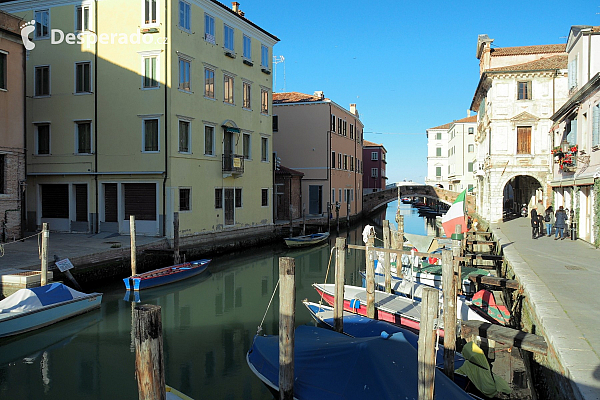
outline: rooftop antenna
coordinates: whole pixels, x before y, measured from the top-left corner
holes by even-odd
[[[274,91],[277,91],[276,84],[276,71],[277,71],[276,67],[278,63],[283,63],[284,69],[284,84],[283,91],[285,92],[286,75],[285,72],[285,60],[284,56],[273,56],[274,72],[274,83],[273,88],[274,86]]]

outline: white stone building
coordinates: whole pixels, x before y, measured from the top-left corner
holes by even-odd
[[[479,150],[475,174],[478,178],[476,204],[477,212],[490,222],[500,221],[505,214],[517,210],[520,204],[527,204],[529,209],[535,205],[545,207],[551,204],[550,182],[552,178],[552,161],[551,150],[554,145],[550,131],[553,124],[550,118],[564,103],[568,97],[567,57],[564,44],[498,48],[491,48],[492,39],[485,35],[478,35],[477,57],[480,61],[480,79],[470,109],[478,113],[478,122],[475,137]]]
[[[448,131],[451,124],[449,123],[433,128],[427,129],[427,175],[425,179],[425,184],[434,186],[441,185],[444,189],[448,189],[449,185],[448,176]]]
[[[569,92],[571,96],[565,104],[557,110],[551,118],[554,122],[553,131],[555,150],[552,186],[555,206],[563,206],[573,212],[573,220],[576,224],[577,237],[596,245],[600,245],[600,217],[594,209],[594,205],[600,194],[600,26],[572,26],[569,33],[567,45],[569,77]]]
[[[460,192],[467,188],[468,193],[475,193],[476,181],[474,174],[474,168],[476,161],[476,143],[474,139],[477,126],[477,116],[467,116],[469,117],[452,122],[448,131],[448,176],[449,184],[448,189],[453,191]]]

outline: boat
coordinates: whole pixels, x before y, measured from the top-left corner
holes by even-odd
[[[316,245],[325,242],[330,236],[329,231],[324,233],[317,233],[309,235],[305,235],[294,237],[289,237],[284,239],[287,246],[291,248],[296,247],[304,247]]]
[[[406,297],[375,290],[375,305],[376,319],[386,321],[396,325],[408,328],[415,331],[419,331],[421,314],[421,303]],[[367,302],[366,289],[356,286],[344,285],[344,310],[365,316],[367,315]],[[493,322],[493,320],[486,318],[477,311],[475,307],[465,302],[461,303],[457,302],[456,314],[458,319],[463,320],[477,320],[487,322]],[[335,284],[313,284],[313,286],[324,300],[330,305],[334,304]],[[443,328],[443,324],[440,324],[440,336],[444,337]]]
[[[94,293],[88,294],[77,291],[59,282],[55,282],[43,286],[19,290],[15,293],[0,302],[0,337],[6,337],[19,334],[38,329],[92,310],[101,306],[102,293]]]
[[[411,200],[412,201],[409,197],[403,197],[401,200],[402,203],[405,204],[411,204]]]
[[[407,340],[402,331],[391,335],[355,338],[327,329],[303,325],[295,328],[294,349],[294,398],[299,400],[342,399],[418,399],[418,352]],[[253,372],[276,395],[279,390],[279,337],[271,335],[267,336],[256,335],[246,357],[248,365]],[[440,371],[435,371],[435,388],[437,400],[455,399],[459,400],[472,398]]]
[[[211,260],[209,259],[203,259],[201,260],[193,261],[157,269],[140,274],[137,274],[124,279],[125,286],[127,290],[140,290],[168,284],[182,280],[199,274],[205,271]]]

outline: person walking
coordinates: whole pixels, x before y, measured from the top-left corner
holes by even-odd
[[[539,223],[537,209],[535,206],[532,209],[530,214],[531,218],[532,235],[532,239],[537,239],[537,238],[539,234]]]
[[[546,233],[548,237],[550,237],[552,233],[552,229],[555,222],[554,211],[553,213],[553,208],[554,207],[550,206],[545,210],[544,220],[546,228]]]
[[[558,240],[559,236],[561,237],[561,240],[564,239],[563,233],[566,223],[567,215],[563,208],[563,206],[560,206],[558,210],[556,211],[555,216],[555,228],[556,226],[555,240]]]
[[[544,232],[544,217],[542,213],[539,213],[538,216],[538,237],[542,237],[545,236],[543,232]]]

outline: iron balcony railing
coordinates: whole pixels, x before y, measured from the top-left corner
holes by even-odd
[[[222,169],[223,173],[230,173],[239,175],[244,173],[244,157],[240,155],[230,154],[224,154],[222,160],[223,158],[223,162]]]

